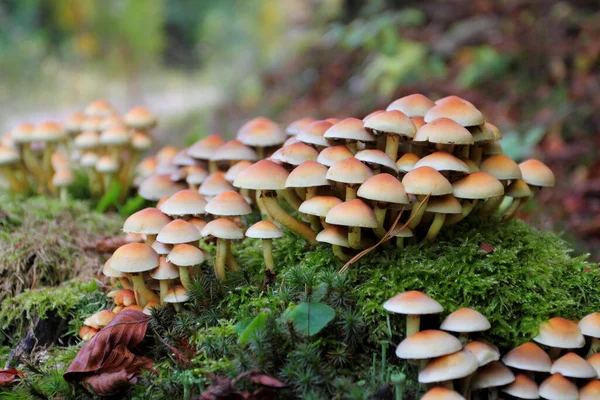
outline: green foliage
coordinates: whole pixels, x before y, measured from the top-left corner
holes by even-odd
[[[293,324],[295,330],[304,335],[311,336],[315,335],[321,331],[326,325],[334,319],[335,315],[335,310],[327,305],[319,302],[303,302],[295,306],[285,314],[285,318]]]

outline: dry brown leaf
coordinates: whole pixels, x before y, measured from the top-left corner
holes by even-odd
[[[105,237],[94,242],[81,243],[81,245],[84,249],[96,252],[100,254],[109,253],[113,253],[120,247],[128,243],[125,237]]]
[[[485,242],[481,242],[479,246],[481,250],[487,254],[491,254],[494,252],[495,248],[495,246],[489,243]]]
[[[133,354],[131,350],[141,342],[145,335],[150,317],[142,312],[131,310],[125,310],[120,313],[104,328],[88,342],[84,344],[64,375],[65,380],[71,382],[82,382],[91,387],[97,394],[102,396],[113,395],[129,385],[136,382],[137,376],[142,369],[153,367],[150,359]]]
[[[4,386],[8,386],[23,378],[23,373],[20,371],[16,369],[0,369],[0,387]]]

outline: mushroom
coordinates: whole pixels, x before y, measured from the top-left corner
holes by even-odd
[[[498,361],[500,358],[500,354],[499,349],[495,346],[491,344],[481,340],[474,340],[464,345],[465,349],[470,351],[474,354],[478,361],[480,367],[484,366],[494,361]]]
[[[506,155],[500,154],[488,158],[481,163],[480,170],[490,174],[500,181],[505,188],[507,188],[510,182],[521,179],[522,177],[521,171],[516,163]],[[487,216],[496,211],[502,202],[504,196],[496,196],[487,200],[479,212],[481,216]]]
[[[421,400],[466,400],[463,396],[453,390],[445,388],[446,387],[436,386],[431,389],[421,397]]]
[[[600,351],[600,313],[596,312],[588,315],[581,319],[578,325],[583,335],[588,336],[592,338],[591,345],[589,350],[588,355],[591,355]]]
[[[68,188],[74,181],[74,177],[72,172],[68,169],[63,169],[65,170],[60,170],[55,173],[52,179],[52,183],[54,187],[56,187],[59,191],[60,198],[62,202],[67,202],[68,198]]]
[[[265,148],[282,144],[286,139],[286,135],[278,124],[267,118],[263,117],[257,117],[245,123],[237,132],[237,139],[246,145],[256,148],[258,159],[263,159],[265,156]]]
[[[404,226],[394,235],[396,238],[396,246],[399,248],[404,248],[404,240],[405,238],[414,237],[414,234],[408,227]]]
[[[326,177],[327,171],[327,167],[315,161],[305,161],[290,172],[285,182],[286,189],[305,189],[304,197],[306,201],[317,195],[317,188],[330,185]],[[308,216],[311,222],[311,226],[314,231],[320,231],[320,226],[319,219],[314,216]],[[299,203],[298,209],[302,206]]]
[[[579,392],[577,386],[566,378],[560,374],[557,373],[552,375],[541,383],[539,387],[539,393],[540,397],[551,400],[579,400]]]
[[[18,178],[16,172],[16,167],[20,162],[20,158],[18,152],[12,148],[0,145],[0,171],[7,180],[8,181],[10,190],[16,193],[22,192],[27,188],[23,184]]]
[[[470,214],[480,200],[486,199],[497,196],[501,196],[504,192],[504,187],[496,178],[491,175],[484,172],[475,172],[453,183],[453,195],[457,198],[463,200],[462,205],[462,213],[448,217],[445,222],[445,225],[450,225],[459,222]]]
[[[510,351],[502,358],[502,362],[507,366],[521,370],[546,373],[551,371],[552,362],[547,353],[534,343],[530,342],[527,342]]]
[[[189,300],[189,295],[187,290],[182,286],[177,286],[168,290],[167,294],[164,299],[164,303],[172,303],[176,311],[179,312],[182,310],[181,304]]]
[[[415,144],[424,144],[429,143],[434,145],[438,150],[445,151],[452,153],[456,145],[460,145],[467,148],[474,143],[472,134],[465,128],[451,119],[447,118],[436,118],[438,119],[426,120],[426,124],[418,128],[413,140]]]
[[[96,171],[102,175],[103,179],[103,183],[104,193],[108,193],[109,190],[113,181],[113,178],[119,169],[119,163],[109,155],[101,156],[97,161],[96,166]]]
[[[245,169],[239,173],[234,182],[234,186],[257,191],[257,199],[262,201],[266,211],[273,219],[302,237],[310,243],[315,244],[315,239],[316,235],[313,230],[285,212],[279,204],[275,195],[277,191],[285,190],[285,183],[289,174],[284,168],[269,160],[262,160]]]
[[[325,132],[332,126],[332,123],[324,120],[319,120],[312,123],[301,129],[299,133],[296,135],[296,139],[301,142],[314,146],[317,150],[321,150],[327,148],[329,144],[327,140],[324,136]]]
[[[394,159],[390,158],[387,154],[380,150],[374,149],[365,149],[367,150],[362,150],[356,153],[354,157],[367,165],[376,174],[380,174],[382,167],[395,174],[397,174],[398,170],[397,166],[395,163]]]
[[[225,173],[219,171],[210,174],[199,187],[198,192],[205,197],[206,200],[209,200],[214,197],[226,191],[234,190],[235,189],[232,184],[225,179]]]
[[[304,117],[294,121],[287,126],[285,130],[286,133],[291,136],[295,136],[299,133],[305,128],[312,123],[315,122],[315,119],[311,117]]]
[[[133,214],[126,219],[123,226],[123,232],[128,233],[144,234],[146,237],[146,244],[151,245],[155,242],[157,236],[161,229],[171,222],[172,218],[163,213],[159,209],[148,207]]]
[[[408,228],[414,230],[419,224],[427,208],[427,204],[429,200],[427,196],[441,196],[451,194],[453,190],[452,186],[449,181],[433,168],[429,167],[420,167],[412,170],[406,174],[402,180],[402,184],[404,185],[406,192],[415,195],[421,203],[413,206],[409,217]]]
[[[600,398],[600,380],[595,380],[590,382],[579,390],[579,400],[595,400]]]
[[[241,161],[255,161],[259,158],[254,150],[250,147],[237,140],[232,140],[225,143],[213,152],[214,153],[209,160],[214,163],[224,162],[228,162],[230,167]]]
[[[245,233],[246,237],[252,238],[261,239],[263,247],[263,253],[266,269],[273,273],[275,272],[275,265],[272,253],[272,240],[283,237],[283,231],[273,223],[268,221],[260,221],[248,228]]]
[[[351,257],[345,253],[342,248],[349,248],[350,246],[348,242],[348,234],[347,230],[341,227],[337,226],[328,226],[317,235],[315,239],[319,242],[331,244],[334,255],[343,261],[348,261]]]
[[[490,363],[485,365],[476,372],[472,381],[471,388],[468,389],[468,394],[470,394],[470,390],[488,389],[489,393],[488,400],[498,400],[498,387],[504,386],[513,383],[515,380],[515,376],[512,371],[499,361],[493,361]]]
[[[460,203],[453,195],[444,195],[446,196],[435,197],[429,200],[426,211],[434,214],[434,218],[426,235],[424,241],[429,243],[434,241],[442,228],[448,215],[460,215],[462,212],[462,208]]]
[[[378,227],[377,218],[373,210],[360,199],[354,199],[339,204],[330,209],[326,217],[326,223],[343,226],[347,226],[349,230],[348,235],[348,242],[350,247],[354,249],[361,249],[361,228],[369,228],[373,229]]]
[[[416,128],[410,118],[399,110],[390,110],[372,116],[364,122],[364,127],[373,134],[377,136],[381,134],[385,135],[385,153],[393,160],[397,159],[399,145],[401,137],[405,139],[412,139],[416,132]]]
[[[204,214],[207,202],[201,194],[194,190],[189,189],[185,189],[174,194],[162,203],[160,207],[161,212],[172,217],[196,216]]]
[[[217,242],[215,264],[215,275],[220,280],[225,280],[225,265],[227,261],[227,255],[228,243],[230,240],[243,239],[244,235],[241,229],[237,225],[227,218],[218,218],[206,224],[201,233],[203,237],[211,235],[217,238]]]
[[[152,175],[144,179],[140,184],[138,190],[138,194],[143,198],[150,201],[158,201],[163,198],[170,196],[185,188],[185,186],[171,181],[169,174],[158,174],[156,175]]]
[[[418,291],[409,291],[407,292],[401,293],[389,299],[383,304],[383,308],[388,311],[394,313],[407,315],[406,332],[406,338],[418,332],[420,328],[420,319],[421,315],[436,314],[443,312],[443,307],[436,301],[424,294]]]
[[[398,171],[399,178],[401,178],[407,173],[414,169],[415,164],[420,160],[419,156],[413,153],[404,153],[396,162],[396,164]]]
[[[150,271],[150,276],[154,279],[159,281],[160,287],[160,301],[162,305],[169,289],[169,281],[180,277],[179,269],[174,264],[168,261],[164,256],[160,256],[158,266],[154,269]],[[185,267],[179,267],[185,270]]]
[[[211,157],[213,156],[215,151],[225,143],[224,139],[220,135],[216,134],[213,134],[199,140],[193,144],[188,148],[188,154],[195,159],[207,162],[209,169],[209,173],[213,173],[218,171],[218,167],[216,161],[210,161]]]
[[[120,306],[124,306],[124,307],[136,304],[135,294],[132,290],[126,289],[121,289],[115,291],[113,298],[115,305]]]
[[[555,177],[550,168],[540,161],[535,159],[530,159],[519,164],[523,179],[534,191],[538,191],[545,187],[553,187],[555,184]]]
[[[478,366],[477,360],[473,354],[467,350],[462,350],[454,353],[431,360],[418,374],[418,381],[421,383],[427,383],[442,382],[446,388],[453,389],[452,380],[466,377],[472,374],[477,370]]]
[[[600,375],[600,353],[595,353],[587,357],[586,361],[595,369],[599,377]]]
[[[162,228],[156,237],[156,240],[166,244],[174,244],[172,245],[187,243],[198,242],[201,237],[201,234],[195,226],[184,220],[178,219],[170,222]]]
[[[531,378],[524,374],[516,374],[514,382],[500,389],[501,391],[517,398],[526,399],[539,399],[539,389],[537,383]]]
[[[98,329],[83,325],[80,329],[79,333],[79,337],[84,341],[88,341],[100,331]]]
[[[585,340],[579,328],[575,323],[560,317],[556,317],[540,324],[539,335],[533,338],[534,341],[545,345],[551,347],[549,354],[553,360],[559,356],[561,349],[571,349],[580,348],[585,345]]]
[[[117,315],[110,310],[103,310],[96,313],[84,320],[83,324],[85,325],[99,330],[108,325],[114,318]]]
[[[456,176],[468,175],[470,172],[469,168],[465,162],[449,153],[444,151],[438,151],[436,152],[417,160],[413,167],[414,168],[418,168],[423,166],[427,166],[432,168],[439,172],[452,182]]]
[[[328,167],[332,166],[337,162],[346,159],[354,157],[353,153],[344,145],[340,145],[338,146],[328,147],[322,150],[317,158],[317,162]]]
[[[327,213],[335,206],[342,203],[342,200],[334,196],[315,196],[305,201],[301,204],[298,211],[311,217],[315,217],[320,218],[320,224],[324,227],[322,228],[327,228],[328,226],[325,220]],[[313,231],[319,231],[321,227],[317,227],[313,224]]]
[[[531,190],[525,181],[521,179],[519,179],[510,183],[510,185],[506,188],[505,193],[505,197],[512,199],[512,201],[508,207],[503,211],[502,216],[503,219],[508,220],[512,219],[516,214],[520,206],[523,199],[531,198],[533,194]]]
[[[564,355],[553,362],[550,373],[553,374],[560,374],[564,377],[578,379],[591,379],[599,377],[596,371],[592,366],[592,365],[577,354],[571,352]]]
[[[129,243],[122,246],[116,250],[111,258],[111,267],[116,270],[125,273],[131,279],[136,297],[137,304],[143,306],[149,301],[160,301],[159,297],[146,286],[142,273],[153,269],[158,266],[158,256],[154,250],[146,244],[140,243]]]
[[[473,309],[469,308],[461,308],[448,315],[441,324],[440,329],[447,331],[459,333],[462,344],[464,344],[468,341],[467,333],[485,331],[490,329],[491,325],[485,316]]]
[[[122,272],[118,271],[111,267],[110,258],[104,263],[103,269],[103,274],[111,279],[111,284],[114,288],[116,286],[116,282],[113,280],[118,278],[121,284],[124,289],[133,289],[129,281],[126,276]]]
[[[396,356],[402,359],[417,360],[421,360],[421,369],[425,366],[426,360],[454,353],[462,349],[462,344],[457,338],[445,332],[437,330],[425,330],[406,337],[398,346],[396,350]]]
[[[348,158],[337,162],[330,167],[326,174],[326,178],[331,181],[342,184],[345,188],[345,195],[341,194],[347,202],[356,198],[357,187],[369,178],[373,176],[371,169],[355,158]]]
[[[190,290],[192,286],[190,275],[190,267],[198,266],[204,262],[206,258],[206,253],[202,250],[192,245],[186,244],[176,244],[166,258],[166,261],[173,264],[178,267],[179,271],[178,272],[179,278],[184,288]],[[163,293],[162,280],[161,282],[161,294]],[[167,278],[171,280],[175,278]]]
[[[346,145],[354,155],[357,151],[357,142],[363,142],[367,143],[376,141],[375,136],[367,131],[364,127],[364,123],[362,120],[355,118],[347,118],[334,124],[327,130],[323,136],[326,139],[332,141],[344,141]]]
[[[418,94],[411,94],[395,100],[387,106],[386,111],[395,110],[400,111],[411,118],[416,117],[424,117],[431,108],[435,106],[434,102],[425,96],[417,93]]]
[[[66,134],[58,124],[53,122],[44,122],[34,129],[31,135],[33,141],[41,142],[45,144],[43,151],[42,170],[45,182],[49,183],[49,188],[52,192],[54,189],[50,181],[52,176],[51,155],[56,149],[58,143],[66,139]]]

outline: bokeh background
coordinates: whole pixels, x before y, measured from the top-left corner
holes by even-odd
[[[579,253],[591,252],[594,260],[600,260],[600,9],[598,0],[445,0],[439,1],[395,0],[0,0],[0,129],[7,132],[18,123],[61,119],[97,98],[105,98],[123,111],[136,104],[144,104],[159,116],[158,144],[184,145],[215,131],[231,137],[244,120],[263,114],[284,124],[302,116],[325,117],[363,116],[405,94],[420,92],[435,98],[455,93],[475,103],[504,133],[503,148],[513,158],[537,157],[550,165],[557,176],[557,188],[546,191],[520,216],[541,227],[563,233]]]

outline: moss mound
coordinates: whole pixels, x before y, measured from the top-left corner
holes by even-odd
[[[53,286],[75,277],[89,277],[95,274],[99,265],[99,256],[96,252],[85,249],[104,236],[117,235],[121,226],[121,219],[112,215],[103,215],[89,211],[87,203],[79,201],[62,202],[56,199],[41,197],[23,198],[5,194],[0,196],[0,272],[0,300],[20,293],[26,289],[43,286]]]

